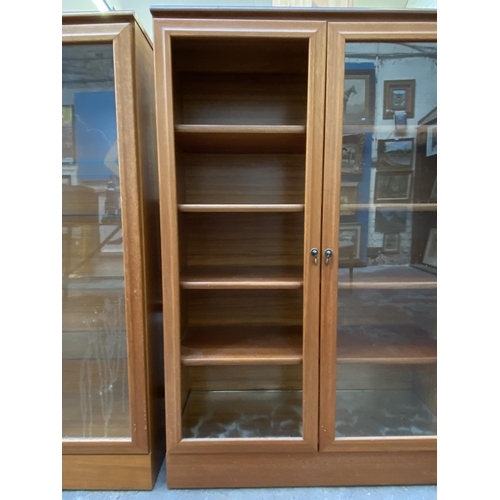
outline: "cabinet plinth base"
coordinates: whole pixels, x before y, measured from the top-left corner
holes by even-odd
[[[147,454],[143,455],[62,455],[62,490],[152,490],[163,458]]]
[[[197,454],[193,455],[167,454],[167,484],[169,488],[277,487],[312,486],[396,485],[423,484],[437,484],[437,462],[436,451],[416,451],[414,452],[366,452],[283,454]]]

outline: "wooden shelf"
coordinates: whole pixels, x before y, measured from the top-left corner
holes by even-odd
[[[350,211],[373,210],[377,209],[380,210],[408,211],[421,212],[437,212],[437,203],[378,203],[376,204],[349,204],[341,205],[341,211]]]
[[[437,362],[437,342],[425,331],[414,325],[384,325],[380,326],[362,325],[354,326],[339,326],[337,336],[337,363],[368,363],[391,364],[424,364]]]
[[[338,274],[338,289],[405,289],[437,289],[437,276],[419,269],[408,266],[372,266],[370,267],[357,267],[353,269],[353,279],[350,281],[348,268],[340,268]]]
[[[179,204],[178,207],[180,212],[238,212],[242,213],[255,212],[304,212],[304,204]]]
[[[181,343],[181,364],[192,366],[209,365],[239,365],[298,364],[302,363],[302,327],[284,326],[256,326],[252,327],[230,326],[219,326],[215,327],[189,327]]]
[[[180,283],[182,289],[300,289],[303,285],[303,271],[301,267],[279,267],[275,266],[263,267],[248,267],[204,266],[193,266],[181,275]]]
[[[278,153],[285,152],[304,152],[306,143],[306,127],[298,125],[195,125],[182,124],[175,127],[177,144],[183,149],[189,152],[222,152],[226,153],[241,152]]]
[[[273,391],[253,390],[243,391],[191,391],[188,398],[182,418],[183,438],[219,438],[302,437],[302,391],[294,390]]]

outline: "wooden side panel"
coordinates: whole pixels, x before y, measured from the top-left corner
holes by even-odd
[[[151,490],[158,471],[153,472],[151,455],[62,455],[62,490]]]
[[[161,278],[161,263],[158,179],[154,90],[154,60],[152,47],[139,26],[135,23],[136,102],[137,126],[142,193],[142,237],[145,259],[144,265],[146,304],[145,318],[147,341],[147,390],[149,449],[151,453],[154,478],[157,474],[165,456],[165,417],[163,359],[163,348]]]
[[[436,451],[422,451],[420,452],[325,453],[273,454],[248,454],[190,455],[167,455],[167,483],[169,488],[273,487],[315,486],[388,485],[435,484],[437,479],[437,470]]]

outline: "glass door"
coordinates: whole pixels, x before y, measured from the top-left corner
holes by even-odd
[[[63,365],[63,439],[130,439],[129,390],[128,386],[123,247],[119,164],[118,160],[113,48],[112,43],[85,45],[64,45],[62,51],[62,303],[63,328],[62,347]]]
[[[327,314],[334,318],[332,330],[327,332],[333,340],[330,350],[321,354],[332,357],[322,372],[322,384],[331,375],[336,384],[327,397],[327,407],[322,415],[321,427],[329,429],[321,447],[347,446],[354,441],[364,440],[377,447],[377,438],[393,440],[395,445],[401,445],[401,438],[434,437],[437,431],[436,380],[437,298],[437,95],[436,88],[437,46],[434,41],[421,40],[417,39],[402,42],[379,40],[368,41],[344,40],[342,68],[343,79],[342,92],[335,101],[342,111],[341,136],[337,133],[335,145],[326,152],[334,157],[335,166],[325,176],[325,190],[331,197],[330,213],[324,212],[324,253],[323,280],[331,289],[322,295]],[[327,113],[333,113],[333,102],[329,102]],[[326,142],[334,138],[327,133]]]

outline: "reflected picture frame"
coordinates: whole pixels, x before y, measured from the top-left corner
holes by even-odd
[[[383,240],[383,252],[387,254],[394,254],[399,253],[400,249],[400,233],[385,233]]]
[[[62,165],[74,165],[76,161],[75,132],[74,119],[74,105],[62,105]]]
[[[437,124],[427,126],[426,147],[426,156],[430,156],[437,155]]]
[[[388,80],[383,83],[384,86],[383,119],[393,119],[395,111],[405,111],[407,118],[414,118],[415,112],[415,104],[416,80]]]
[[[374,121],[375,87],[375,69],[346,69],[344,79],[344,112],[343,121],[344,125],[373,125]]]
[[[412,173],[411,171],[398,171],[394,172],[377,172],[375,183],[374,203],[397,202],[405,203],[410,201],[411,195]]]
[[[414,145],[414,138],[401,138],[399,139],[393,139],[379,140],[377,144],[377,170],[382,171],[394,171],[413,170],[414,164],[414,154],[415,150]]]
[[[355,215],[357,210],[353,209],[353,205],[357,205],[358,202],[359,184],[358,182],[341,182],[340,206],[340,210],[341,216]],[[342,208],[348,206],[348,208]]]
[[[363,155],[365,144],[365,134],[343,134],[342,149],[342,174],[362,174],[363,170]]]
[[[339,228],[339,261],[359,260],[361,253],[361,237],[362,223],[355,222],[357,223],[340,223]]]
[[[429,232],[429,234],[422,262],[424,264],[432,267],[437,268],[437,228],[432,228]]]

